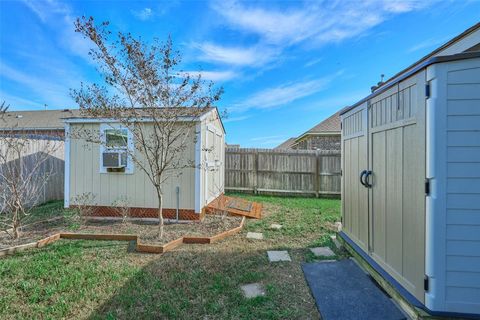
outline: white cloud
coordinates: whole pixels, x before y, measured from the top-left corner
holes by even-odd
[[[239,122],[250,118],[249,116],[245,115],[241,116],[229,117],[228,116],[224,119],[221,120],[225,123],[234,122]]]
[[[201,43],[193,43],[193,46],[199,50],[201,54],[198,58],[203,61],[214,62],[238,66],[252,66],[261,65],[270,60],[275,54],[271,48],[254,46],[249,48],[239,47],[229,47],[211,43],[212,42],[205,42]]]
[[[36,101],[29,101],[18,98],[14,99],[18,102],[12,101],[8,103],[22,103],[27,102],[28,105],[34,104],[39,105],[49,104],[53,107],[67,107],[71,106],[73,102],[69,95],[67,84],[63,82],[66,79],[57,79],[57,82],[53,82],[43,77],[40,77],[28,74],[0,62],[0,78],[4,78],[22,85],[24,87],[32,91],[37,98]]]
[[[359,90],[361,91],[349,92],[347,94],[343,94],[336,96],[332,96],[317,100],[312,103],[308,105],[303,107],[302,109],[308,111],[317,111],[321,109],[323,110],[330,109],[334,112],[347,106],[353,105],[355,103],[366,97],[370,92],[367,90]]]
[[[224,19],[231,28],[258,35],[265,43],[282,46],[287,46],[306,41],[321,44],[340,41],[360,35],[394,15],[424,9],[437,0],[386,0],[354,1],[348,0],[328,2],[305,1],[301,7],[282,9],[259,6],[232,0],[233,1],[220,1],[214,2],[213,7]]]
[[[137,11],[133,10],[131,11],[134,16],[139,19],[143,21],[146,21],[152,18],[154,13],[153,14],[153,10],[150,8],[146,7],[146,8]]]
[[[15,95],[11,95],[5,92],[1,91],[0,92],[0,101],[5,101],[8,106],[9,104],[9,111],[19,110],[34,109],[39,109],[45,106],[40,103],[40,102],[27,99]]]
[[[83,36],[75,32],[74,21],[75,23],[75,16],[71,9],[67,4],[54,0],[39,0],[35,1],[29,0],[24,0],[24,2],[38,17],[44,24],[49,26],[52,30],[52,34],[57,34],[60,44],[71,53],[82,58],[88,63],[92,63],[92,61],[88,54],[92,46],[91,42],[83,37]]]
[[[250,139],[250,140],[254,146],[255,145],[265,147],[273,147],[283,142],[287,139],[286,136],[282,135],[272,135],[274,136],[269,136],[257,137]]]
[[[309,61],[304,64],[304,67],[310,67],[319,63],[324,60],[322,59],[324,58],[316,58],[318,59],[313,59]]]
[[[185,73],[191,75],[189,76],[195,77],[199,75],[201,75],[202,79],[217,82],[228,81],[238,77],[237,73],[233,71],[228,70],[226,71],[185,71]]]
[[[314,94],[327,88],[330,83],[337,77],[341,75],[344,71],[340,71],[332,75],[312,80],[300,81],[293,83],[289,83],[274,87],[265,89],[254,94],[249,97],[243,102],[233,105],[231,109],[236,110],[243,110],[243,111],[254,108],[261,109],[265,109],[277,107],[290,103],[297,100]]]
[[[312,47],[320,46],[329,43],[335,43],[362,36],[384,21],[400,14],[423,9],[440,0],[379,0],[353,1],[349,0],[329,1],[306,1],[294,6],[283,3],[281,9],[272,4],[264,5],[256,3],[233,0],[219,0],[212,2],[212,7],[219,15],[225,26],[249,35],[257,36],[256,44],[249,47],[227,47],[209,42],[194,45],[201,53],[199,59],[205,61],[240,66],[263,67],[278,58],[287,47],[300,44]],[[304,66],[312,66],[320,61],[314,61]]]
[[[410,53],[424,49],[430,48],[442,44],[452,37],[448,36],[450,37],[434,38],[427,39],[411,47],[406,51]]]

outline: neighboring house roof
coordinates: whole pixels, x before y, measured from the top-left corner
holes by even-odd
[[[308,136],[317,135],[328,135],[341,134],[341,128],[340,111],[337,112],[321,122],[295,139],[294,143],[298,143],[304,138]]]
[[[0,130],[10,130],[14,129],[23,130],[47,130],[64,129],[64,124],[63,119],[68,117],[77,116],[80,114],[80,110],[76,109],[66,109],[62,110],[50,110],[28,111],[7,111],[1,120],[0,118]]]
[[[297,139],[294,137],[288,139],[273,149],[291,149],[291,147],[295,141]]]

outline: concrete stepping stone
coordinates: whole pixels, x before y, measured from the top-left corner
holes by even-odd
[[[282,225],[278,224],[271,224],[270,227],[270,229],[275,230],[280,230],[282,227]]]
[[[265,295],[265,291],[262,284],[258,283],[254,283],[250,284],[242,285],[241,288],[245,297],[246,298],[251,299],[249,298],[254,298],[259,296],[263,296]]]
[[[267,254],[270,262],[289,261],[291,261],[291,257],[289,255],[287,251],[267,251]]]
[[[335,256],[335,253],[328,247],[318,247],[314,248],[310,248],[310,250],[314,255],[318,257],[322,256],[327,257]]]
[[[263,235],[262,233],[252,232],[248,232],[246,236],[246,238],[250,239],[261,240],[263,239]]]

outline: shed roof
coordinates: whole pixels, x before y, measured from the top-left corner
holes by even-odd
[[[170,116],[175,117],[181,117],[202,116],[217,108],[214,107],[203,108],[189,107],[176,107],[174,108],[161,107],[157,108],[120,108],[98,109],[90,114],[86,115],[85,113],[80,112],[76,115],[64,118],[69,120],[94,119],[104,119],[113,114],[119,117],[130,117],[134,116],[136,117],[141,116],[147,118],[154,115],[159,117],[163,116],[168,117]]]
[[[45,130],[64,129],[63,119],[74,116],[80,115],[80,109],[65,109],[61,110],[48,110],[26,111],[7,111],[1,120],[0,118],[0,130],[9,130],[13,128],[26,129]]]
[[[58,110],[46,110],[24,111],[7,111],[1,120],[0,118],[0,130],[10,130],[13,128],[25,130],[53,130],[57,129],[64,130],[64,120],[76,121],[75,119],[79,120],[84,119],[95,119],[95,117],[82,115],[81,110],[77,109],[62,109]],[[195,115],[194,108],[181,108],[185,116]],[[215,109],[217,109],[212,107],[213,108],[207,108],[199,115],[203,115]]]

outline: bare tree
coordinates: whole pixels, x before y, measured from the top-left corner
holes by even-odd
[[[99,72],[103,80],[102,84],[81,85],[80,89],[72,90],[72,95],[85,116],[113,119],[131,132],[134,142],[133,150],[127,149],[129,159],[134,162],[135,166],[144,172],[155,188],[158,201],[159,237],[163,237],[163,187],[166,180],[179,174],[183,168],[195,166],[182,155],[191,142],[192,133],[195,129],[195,121],[220,98],[223,88],[215,89],[212,83],[203,81],[200,76],[193,77],[179,69],[181,54],[174,49],[170,37],[165,43],[155,39],[149,43],[120,32],[113,38],[106,22],[95,24],[94,19],[82,17],[76,20],[76,31],[93,42],[95,48],[90,51],[91,58],[97,63]],[[100,136],[99,143],[106,143]]]
[[[10,105],[7,105],[5,101],[3,101],[0,106],[0,117],[3,121],[3,117],[5,114],[6,111],[7,113],[9,106]]]
[[[24,133],[20,130],[16,130],[12,128],[7,132],[4,131],[0,137],[0,224],[1,228],[15,239],[19,238],[19,232],[23,224],[27,222],[32,216],[32,208],[42,200],[43,192],[46,185],[49,180],[55,173],[52,166],[48,166],[48,161],[53,153],[61,146],[60,141],[56,140],[51,137],[40,137]]]

